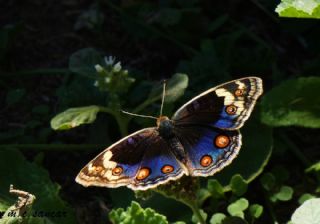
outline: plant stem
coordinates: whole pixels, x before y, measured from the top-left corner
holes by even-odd
[[[206,224],[206,223],[201,214],[198,206],[196,203],[191,202],[189,203],[184,203],[186,204],[192,209],[193,213],[197,218],[200,221],[198,222],[202,224]]]
[[[114,113],[114,116],[118,124],[120,132],[122,137],[124,137],[128,135],[128,127],[129,121],[128,119],[123,117],[120,113]]]

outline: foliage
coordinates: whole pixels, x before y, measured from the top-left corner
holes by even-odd
[[[29,212],[30,216],[30,220],[28,217],[28,223],[71,223],[75,222],[74,212],[66,202],[62,200],[59,195],[60,187],[59,185],[51,181],[48,172],[34,163],[28,162],[19,151],[13,148],[3,149],[0,152],[0,170],[7,175],[0,177],[0,199],[1,205],[8,209],[8,205],[13,204],[14,201],[8,191],[10,184],[12,184],[35,195],[37,198],[32,206],[33,210]],[[48,212],[57,210],[65,212],[67,214],[60,217],[52,217],[48,216],[40,217],[36,214],[44,211]],[[11,218],[14,223],[16,218],[21,221],[19,217],[12,217],[14,218],[7,217],[10,222]]]
[[[319,19],[320,17],[320,2],[316,0],[306,0],[302,1],[298,0],[282,0],[280,4],[277,6],[276,11],[280,16],[286,17],[307,18],[315,18]]]
[[[291,221],[294,224],[316,224],[320,222],[320,215],[319,217],[320,209],[320,199],[318,198],[314,198],[316,199],[311,199],[304,202],[300,207],[296,209],[292,216]]]
[[[320,77],[302,77],[297,79],[287,81],[282,83],[278,86],[274,88],[263,97],[262,104],[262,121],[268,125],[277,126],[282,126],[297,125],[307,127],[316,128],[320,128],[320,120],[318,116],[320,112],[319,103],[320,105],[320,100],[318,97],[314,97],[314,93],[320,88]],[[280,94],[285,93],[287,94]]]
[[[112,223],[117,224],[117,223],[126,224],[136,223],[147,224],[159,223],[160,224],[168,224],[166,217],[157,213],[153,210],[149,208],[145,209],[141,208],[139,204],[137,202],[133,201],[132,200],[130,208],[129,206],[126,211],[124,209],[120,208],[116,210],[111,211],[109,214],[110,219]]]

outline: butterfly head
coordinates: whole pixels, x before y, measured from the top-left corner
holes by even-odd
[[[157,125],[159,132],[160,136],[164,137],[165,138],[169,138],[173,136],[174,134],[173,130],[174,130],[173,122],[168,117],[164,116],[160,116],[157,120]]]

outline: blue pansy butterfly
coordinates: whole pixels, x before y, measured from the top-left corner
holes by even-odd
[[[189,101],[176,111],[171,119],[165,116],[157,117],[157,127],[146,128],[138,131],[118,141],[106,149],[86,165],[76,177],[76,181],[84,186],[98,186],[115,188],[121,186],[126,186],[134,190],[144,190],[158,186],[172,180],[176,180],[184,175],[197,176],[209,176],[219,171],[232,162],[239,152],[241,145],[241,135],[239,130],[250,115],[257,99],[263,93],[262,80],[257,77],[247,77],[225,83],[202,93]]]

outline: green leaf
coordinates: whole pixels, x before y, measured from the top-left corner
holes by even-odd
[[[165,101],[167,103],[173,102],[175,101],[184,94],[184,92],[188,85],[188,76],[185,74],[178,73],[174,75],[167,82],[166,86]],[[163,86],[161,85],[156,85],[152,90],[147,100],[149,102],[153,102],[162,98]]]
[[[320,2],[317,0],[302,0],[304,1],[298,0],[282,0],[280,4],[277,7],[275,11],[281,16],[284,17],[309,18],[320,18]]]
[[[316,199],[312,199],[308,200],[301,205],[298,209],[296,209],[291,218],[292,223],[295,224],[319,224],[320,222],[320,199],[318,198],[314,198]]]
[[[261,124],[256,116],[252,116],[249,120],[241,130],[242,136],[242,147],[237,158],[227,167],[215,176],[218,181],[224,186],[226,186],[224,190],[232,190],[228,185],[232,177],[236,174],[240,174],[247,183],[249,183],[254,179],[262,172],[270,157],[272,150],[272,130],[268,127]]]
[[[82,75],[86,76],[95,77],[97,76],[97,71],[96,73],[95,65],[99,64],[102,65],[105,63],[101,54],[94,49],[92,48],[87,48],[74,52],[71,56],[69,60],[69,69],[73,72]]]
[[[9,192],[9,186],[11,184],[35,195],[36,199],[33,204],[31,213],[43,211],[49,212],[54,211],[60,211],[66,213],[60,217],[45,217],[37,218],[37,222],[32,217],[28,223],[59,223],[63,224],[72,223],[76,223],[76,222],[73,210],[59,197],[60,186],[57,184],[52,182],[47,171],[35,164],[28,162],[18,150],[10,149],[11,150],[2,149],[0,152],[0,168],[1,172],[0,179],[0,201],[4,201],[10,205],[16,201],[16,197],[11,195]]]
[[[237,174],[233,176],[230,182],[231,189],[234,194],[238,196],[241,196],[246,193],[248,186],[248,185],[244,179],[243,179],[241,175]]]
[[[319,172],[320,170],[320,162],[318,162],[314,164],[305,170],[307,171],[305,172],[311,172],[312,171]]]
[[[210,222],[210,224],[221,224],[224,218],[225,220],[226,216],[226,215],[222,213],[216,213],[211,217]]]
[[[279,192],[273,195],[271,199],[271,200],[275,202],[277,200],[284,201],[288,201],[292,199],[293,192],[293,188],[288,186],[282,186],[279,191]]]
[[[260,182],[264,189],[268,191],[269,191],[273,188],[274,188],[276,181],[276,180],[273,174],[268,172],[269,173],[262,174],[264,175],[260,178]]]
[[[122,224],[130,224],[134,223],[145,224],[152,224],[156,223],[163,224],[168,224],[166,217],[157,213],[153,210],[149,208],[144,209],[140,207],[140,206],[137,202],[133,201],[132,200],[131,206],[127,208],[126,212],[123,208],[113,209],[109,214],[110,221],[115,224],[121,223]]]
[[[248,200],[244,198],[241,198],[239,199],[228,206],[227,209],[228,213],[232,216],[236,216],[239,217],[244,218],[244,215],[243,211],[247,209],[249,205],[249,204]]]
[[[217,198],[223,198],[224,196],[224,190],[221,184],[215,179],[209,179],[208,181],[207,188],[210,193],[211,193],[212,197]]]
[[[83,124],[88,124],[94,122],[96,118],[97,113],[101,110],[99,106],[92,105],[92,106],[73,108],[71,108],[55,116],[51,121],[51,125],[52,129],[57,130],[64,130],[74,128]]]
[[[204,221],[205,220],[206,220],[208,215],[207,215],[206,211],[205,213],[202,209],[198,210],[200,211],[200,214]],[[192,218],[192,222],[194,223],[198,223],[197,224],[201,222],[199,221],[198,217],[193,214]]]
[[[262,215],[263,211],[263,206],[262,206],[258,204],[252,204],[254,205],[250,205],[249,210],[250,214],[252,217],[257,219],[258,218]]]
[[[314,95],[320,88],[320,77],[304,77],[286,81],[274,88],[265,95],[262,100],[262,120],[264,123],[274,127],[295,125],[305,127],[316,128],[320,128],[320,98]]]
[[[300,205],[301,204],[302,204],[306,201],[310,199],[315,198],[315,196],[311,194],[307,193],[306,193],[302,195],[301,195],[298,201]]]

